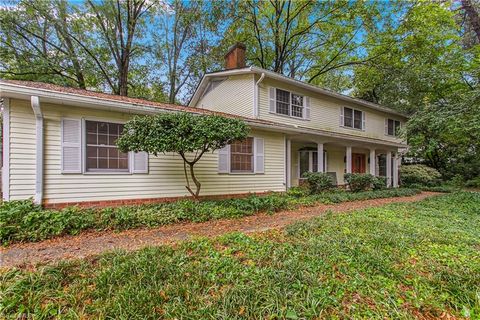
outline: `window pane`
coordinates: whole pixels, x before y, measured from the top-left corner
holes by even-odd
[[[395,121],[395,136],[398,136],[399,134],[400,127],[400,123],[399,121]]]
[[[303,96],[294,94],[292,94],[292,105],[303,106]]]
[[[304,173],[309,171],[309,152],[307,151],[303,151],[301,152],[300,153],[299,165],[300,167],[300,174],[299,178],[302,178]]]
[[[362,129],[362,111],[356,110],[354,110],[354,128],[358,129]]]
[[[388,135],[394,135],[394,121],[392,119],[388,119]]]
[[[318,172],[318,152],[312,152],[312,172]]]
[[[231,172],[253,172],[253,138],[249,137],[243,141],[237,141],[231,144],[230,150],[231,154]]]
[[[349,127],[353,127],[353,110],[349,108],[344,108],[344,126]]]
[[[292,105],[292,116],[297,117],[303,118],[303,107],[296,106]]]
[[[123,124],[119,124],[91,121],[86,121],[87,135],[86,165],[88,170],[101,170],[124,171],[128,171],[128,153],[123,153],[119,151],[115,144],[119,136],[123,129]]]
[[[277,99],[276,108],[276,113],[287,115],[289,115],[290,99],[290,93],[287,91],[276,89],[276,101]]]

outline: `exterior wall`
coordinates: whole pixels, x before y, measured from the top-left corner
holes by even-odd
[[[27,199],[35,195],[35,176],[36,162],[35,158],[36,146],[36,127],[34,115],[29,101],[23,101],[10,99],[10,121],[9,125],[10,129],[10,168],[9,172],[10,196],[10,200]]]
[[[242,75],[230,76],[222,82],[214,89],[205,94],[198,102],[195,107],[203,108],[215,111],[229,113],[249,117],[253,117],[254,99],[254,77],[250,74]]]
[[[316,129],[320,129],[373,138],[399,143],[403,141],[397,138],[385,135],[385,118],[389,118],[399,120],[404,125],[404,119],[398,116],[392,115],[350,103],[344,102],[340,100],[315,93],[282,82],[266,79],[260,84],[259,102],[260,100],[259,113],[259,118],[267,120]],[[271,86],[293,92],[310,97],[311,120],[297,119],[286,116],[269,113],[269,93],[268,91]],[[366,128],[365,131],[348,128],[344,128],[340,126],[340,113],[341,107],[350,107],[365,111]]]
[[[78,174],[61,174],[61,133],[60,126],[62,117],[110,121],[127,121],[132,115],[123,113],[41,103],[44,119],[44,201],[51,204],[56,203],[126,199],[144,199],[185,196],[189,195],[184,186],[183,162],[179,156],[171,154],[156,157],[149,155],[149,174],[94,174],[90,173]],[[253,192],[284,191],[284,162],[285,142],[282,134],[259,131],[252,131],[252,135],[265,138],[265,174],[217,174],[218,153],[206,153],[196,167],[196,172],[202,184],[201,195],[235,194]],[[10,104],[11,116],[11,160],[10,179],[11,199],[25,199],[34,196],[35,176],[35,120],[29,101],[11,100]]]

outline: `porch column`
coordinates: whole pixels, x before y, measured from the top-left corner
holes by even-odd
[[[352,173],[352,148],[351,146],[347,146],[346,149],[346,173]]]
[[[323,158],[324,150],[324,144],[322,143],[317,143],[317,166],[318,172],[324,172],[324,156]]]
[[[387,183],[387,187],[391,187],[392,179],[392,152],[390,151],[388,151],[386,155],[386,171]]]
[[[376,176],[376,154],[375,149],[370,149],[370,174],[374,176]]]
[[[398,153],[395,153],[395,155],[393,159],[393,187],[396,188],[399,186],[398,181],[398,166],[399,162]]]
[[[285,160],[286,166],[285,165],[286,175],[285,173],[286,180],[286,185],[287,191],[291,186],[291,141],[292,140],[288,139],[286,141],[286,162]]]

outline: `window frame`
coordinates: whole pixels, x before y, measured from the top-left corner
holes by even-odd
[[[318,150],[299,150],[298,153],[298,166],[297,175],[299,180],[303,180],[306,178],[302,178],[301,175],[300,161],[301,153],[307,153],[309,158],[308,160],[309,164],[307,172],[319,172],[318,169],[318,163],[317,166],[317,171],[313,171],[314,166],[313,155],[315,153],[317,153],[317,161],[318,159]],[[324,160],[323,165],[324,163],[324,169],[323,173],[327,173],[328,168],[328,164],[327,161],[328,157],[327,150],[323,150]]]
[[[87,169],[87,131],[86,126],[88,121],[95,122],[102,122],[116,124],[120,124],[124,125],[127,121],[115,120],[102,118],[90,117],[82,118],[81,134],[82,146],[82,173],[85,175],[129,175],[133,174],[132,165],[133,160],[132,156],[132,152],[128,152],[127,160],[128,164],[128,170],[108,170],[110,169],[102,170],[102,169],[91,171]]]
[[[366,121],[364,121],[366,115],[365,111],[355,108],[350,107],[342,106],[341,113],[342,111],[342,122],[341,127],[349,129],[364,131],[366,130]],[[352,126],[347,126],[345,123],[345,109],[349,109],[352,110],[352,115],[351,120]],[[355,112],[360,112],[361,116],[360,120],[361,128],[356,128],[355,125],[356,116],[355,118]]]
[[[250,140],[252,145],[251,146],[251,151],[252,149],[251,156],[251,164],[252,168],[251,171],[241,170],[237,170],[233,171],[232,168],[233,161],[232,160],[233,153],[232,152],[232,144],[230,144],[229,153],[229,158],[230,164],[229,173],[232,174],[255,174],[255,155],[256,157],[255,151],[256,153],[255,146],[255,137],[249,136],[243,141],[248,140]],[[249,154],[235,152],[237,153],[234,154],[247,155]]]
[[[386,135],[392,137],[398,137],[399,135],[399,130],[401,129],[402,125],[401,126],[401,121],[390,118],[387,118],[387,128]],[[390,125],[390,120],[393,124],[393,134],[391,134],[389,133]],[[396,124],[398,123],[398,129],[396,125]]]
[[[306,104],[306,99],[305,95],[297,93],[292,91],[279,88],[275,88],[275,110],[274,114],[282,116],[290,117],[292,118],[305,120]],[[288,114],[285,114],[277,112],[277,104],[278,102],[282,103],[286,103],[277,99],[278,95],[278,90],[285,92],[287,92],[289,95],[288,110]],[[302,104],[301,106],[293,103],[292,96],[295,95],[301,97],[302,97]],[[301,111],[302,115],[301,116],[297,116],[293,115],[293,107],[297,108],[301,107]]]

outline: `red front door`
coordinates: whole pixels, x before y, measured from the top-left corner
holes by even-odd
[[[352,172],[355,173],[365,173],[366,171],[365,155],[364,154],[352,153]]]

